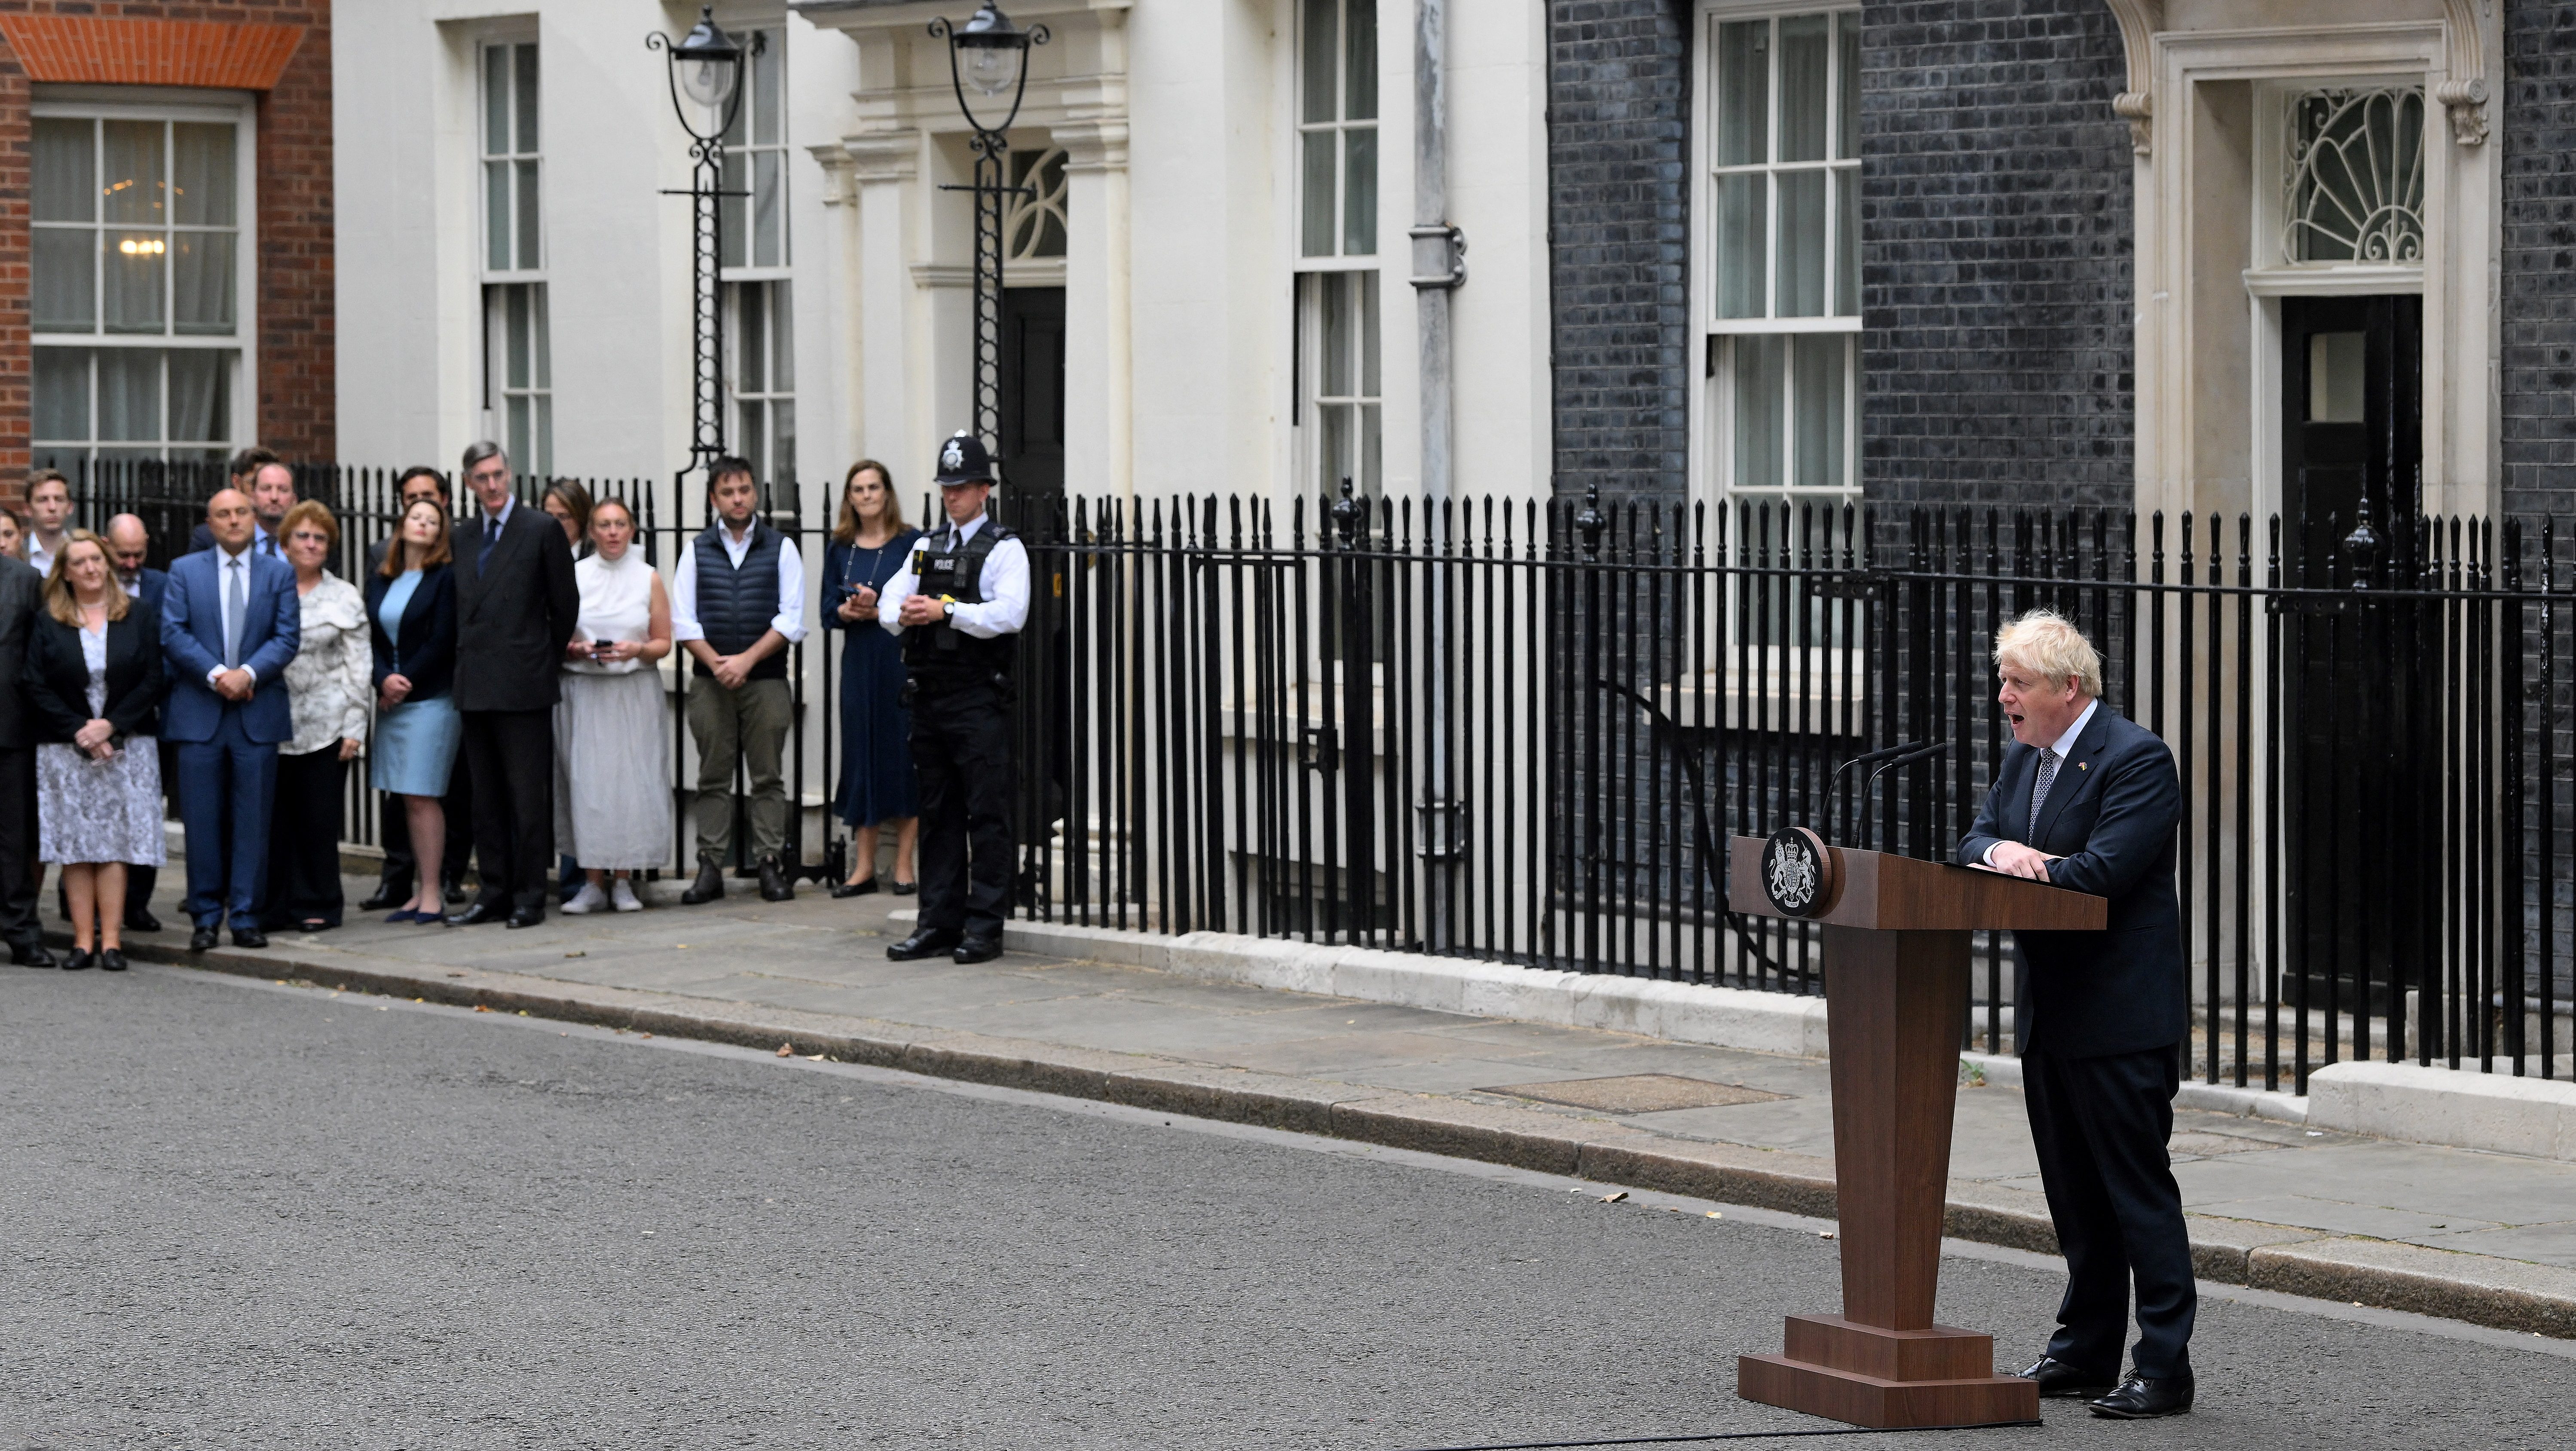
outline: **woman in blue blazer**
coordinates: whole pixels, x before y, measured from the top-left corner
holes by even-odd
[[[462,721],[452,696],[458,632],[450,517],[441,503],[421,498],[405,508],[397,536],[367,583],[367,612],[371,621],[378,717],[371,767],[372,788],[403,797],[408,833],[419,862],[441,861],[445,841],[444,798],[461,739]],[[437,872],[422,872],[413,900],[388,914],[387,922],[443,922],[444,906]]]

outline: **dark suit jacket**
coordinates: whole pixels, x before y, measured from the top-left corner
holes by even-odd
[[[2162,740],[2103,705],[2098,708],[2059,767],[2036,824],[2027,820],[2038,751],[2015,742],[1956,857],[1963,864],[1979,861],[1999,839],[2021,842],[2064,859],[2049,865],[2051,884],[2108,898],[2107,931],[2015,933],[2020,968],[2017,1019],[2022,1049],[2088,1057],[2174,1047],[2188,1031],[2188,991],[2176,889],[2177,831],[2182,799],[2174,759]]]
[[[35,742],[35,715],[25,696],[22,681],[34,624],[43,614],[41,577],[31,565],[12,556],[0,555],[0,749],[26,749]]]
[[[388,637],[379,618],[380,606],[395,581],[372,571],[366,579],[365,600],[372,633],[375,683],[380,689],[389,675],[402,674],[412,682],[406,701],[432,698],[453,689],[458,635],[453,565],[435,565],[427,569],[401,615],[399,643]]]
[[[489,519],[478,507],[454,535],[459,657],[472,667],[459,672],[453,696],[460,711],[525,711],[549,709],[559,700],[559,678],[564,649],[576,627],[580,603],[571,554],[560,524],[541,509],[521,502],[513,507],[486,569],[478,564]]]
[[[228,703],[207,682],[207,675],[222,663],[223,638],[219,549],[187,555],[173,563],[159,616],[170,681],[169,702],[161,734],[178,743],[212,740]],[[277,743],[292,738],[291,707],[282,672],[300,648],[301,603],[290,564],[253,553],[249,559],[250,573],[241,662],[254,676],[254,693],[243,705],[243,728],[252,742]]]
[[[106,637],[106,701],[99,718],[108,720],[119,746],[129,737],[157,735],[159,710],[164,688],[164,658],[157,611],[140,597],[130,603],[125,618],[109,622]],[[46,615],[37,618],[27,664],[27,692],[36,714],[38,740],[66,744],[92,717],[87,700],[88,670],[78,629]]]

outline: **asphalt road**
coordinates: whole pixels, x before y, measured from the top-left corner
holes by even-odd
[[[1832,1308],[1835,1247],[1811,1232],[1569,1192],[1564,1180],[964,1086],[925,1086],[851,1068],[148,968],[120,977],[0,970],[0,1447],[1307,1447],[1378,1451],[1463,1444],[1822,1427],[1732,1396],[1734,1354],[1776,1348],[1781,1310]],[[1889,1447],[2563,1447],[2576,1440],[2576,1363],[2559,1347],[2205,1299],[2196,1350],[2202,1408],[2177,1422],[2119,1425],[2051,1406],[2045,1428],[1903,1435]],[[1943,1318],[1999,1331],[2000,1354],[2021,1357],[2042,1339],[2057,1287],[2033,1264],[1947,1261]],[[1836,1437],[1739,1445],[1879,1445]]]

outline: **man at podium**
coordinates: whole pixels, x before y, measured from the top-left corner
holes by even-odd
[[[2070,1273],[2057,1328],[2042,1358],[2024,1372],[2045,1397],[2086,1399],[2096,1414],[2126,1419],[2188,1412],[2194,1389],[2187,1349],[2197,1304],[2182,1205],[2166,1152],[2189,1012],[2176,886],[2176,834],[2182,798],[2174,759],[2162,740],[2103,705],[2099,654],[2070,622],[2045,609],[2024,615],[1999,632],[1993,652],[2014,740],[1972,827],[1957,847],[1959,861],[2107,898],[2107,931],[2017,933],[2017,1029],[2027,1105],[2047,1200]],[[2133,1277],[2139,1333],[2126,1379],[2118,1377]]]

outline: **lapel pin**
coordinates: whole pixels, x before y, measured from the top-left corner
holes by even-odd
[[[2078,770],[2083,770],[2087,769],[2089,763],[2083,762],[2078,762]]]

